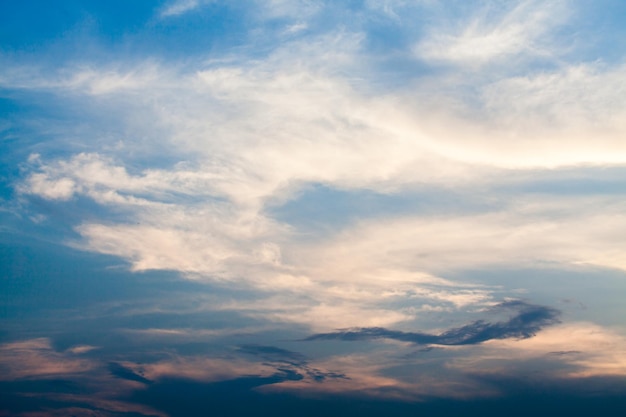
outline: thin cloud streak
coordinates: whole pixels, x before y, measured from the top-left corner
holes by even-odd
[[[487,64],[526,55],[533,57],[549,56],[558,48],[545,40],[556,27],[566,21],[569,12],[564,1],[541,2],[532,0],[527,0],[508,5],[482,1],[473,7],[469,17],[458,19],[454,22],[438,23],[415,47],[415,54],[422,59],[445,62],[462,67],[478,67]]]
[[[196,9],[207,1],[193,0],[175,0],[162,9],[159,15],[163,18],[177,16],[190,12]]]
[[[512,308],[519,311],[507,321],[491,323],[480,320],[461,327],[452,329],[437,335],[417,332],[406,332],[390,330],[383,328],[363,328],[349,329],[331,333],[314,334],[304,339],[304,341],[333,340],[353,341],[379,339],[388,339],[419,344],[453,346],[479,344],[493,339],[522,338],[528,338],[533,336],[544,327],[557,323],[558,311],[549,307],[537,306],[518,301],[501,303],[495,309]]]

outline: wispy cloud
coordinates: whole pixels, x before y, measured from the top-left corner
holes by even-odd
[[[161,11],[160,14],[161,17],[165,17],[178,16],[189,12],[199,7],[207,1],[204,0],[175,0],[164,6]]]
[[[549,44],[549,36],[555,26],[566,21],[568,10],[565,3],[561,1],[545,2],[528,0],[509,4],[497,2],[478,2],[477,7],[473,3],[468,16],[454,21],[440,21],[430,29],[430,33],[416,45],[415,52],[420,58],[431,61],[441,61],[463,66],[473,67],[491,62],[514,58],[521,55],[540,56],[551,56],[556,48]]]
[[[54,350],[49,339],[45,338],[39,338],[0,345],[0,365],[2,368],[2,375],[0,379],[5,380],[12,380],[21,378],[38,377],[55,377],[61,375],[81,374],[93,370],[96,366],[94,361],[74,356],[71,353],[80,353],[71,351],[69,354],[58,352]]]

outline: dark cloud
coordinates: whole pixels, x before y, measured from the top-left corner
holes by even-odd
[[[123,398],[108,399],[99,392],[97,387],[78,380],[73,381],[60,379],[25,379],[14,381],[0,381],[0,416],[25,417],[68,417],[156,417],[163,416],[163,414],[135,404],[126,403]],[[111,388],[115,387],[113,381]],[[112,388],[111,392],[117,392]]]
[[[431,345],[429,345],[416,349],[409,353],[401,356],[401,357],[405,359],[409,359],[421,356],[425,354],[434,350],[438,350],[443,348],[437,348]]]
[[[570,351],[559,351],[549,352],[550,355],[560,356],[569,355],[574,355],[582,353],[581,351],[572,350]]]
[[[480,373],[468,374],[467,376],[480,383],[489,385],[499,391],[503,397],[512,398],[523,396],[527,396],[539,401],[549,398],[569,397],[587,401],[593,398],[597,399],[603,398],[608,402],[612,399],[620,398],[623,404],[626,404],[626,379],[622,376],[613,376],[609,375],[584,377],[561,377],[545,372],[534,371],[528,372],[512,373]],[[610,415],[616,413],[598,413],[595,415]]]
[[[272,361],[285,362],[296,365],[301,365],[306,363],[306,359],[304,355],[284,349],[272,346],[269,346],[250,344],[238,346],[238,351],[244,353],[260,357],[266,360]]]
[[[534,377],[526,374],[522,376],[493,374],[469,375],[478,382],[494,388],[500,395],[492,397],[465,400],[433,398],[425,398],[418,402],[376,397],[357,391],[344,395],[303,396],[277,392],[273,393],[258,390],[260,386],[300,379],[300,375],[289,372],[279,372],[270,376],[246,376],[224,381],[212,382],[166,378],[124,394],[119,400],[135,405],[133,411],[120,409],[121,402],[115,402],[116,408],[104,408],[96,393],[92,393],[95,406],[77,399],[76,395],[57,395],[52,400],[53,392],[67,394],[68,383],[60,380],[0,382],[0,415],[21,417],[46,416],[157,417],[165,414],[171,417],[238,416],[272,417],[285,415],[343,417],[349,415],[364,417],[384,416],[388,417],[421,416],[455,417],[462,416],[498,417],[502,416],[513,417],[564,415],[569,417],[608,416],[621,415],[626,407],[626,382],[623,377],[551,378],[544,374]],[[32,394],[44,390],[45,396]]]
[[[324,371],[314,368],[306,367],[305,371],[308,376],[317,382],[322,382],[328,379],[340,379],[351,380],[348,376],[343,373],[337,372],[332,372]]]
[[[259,357],[269,362],[268,365],[275,365],[278,373],[288,373],[292,375],[306,375],[316,382],[322,382],[327,379],[349,379],[345,374],[331,371],[324,371],[310,366],[305,356],[299,353],[276,347],[270,346],[247,344],[238,347],[238,351]]]
[[[559,314],[558,310],[548,307],[530,304],[518,300],[503,302],[492,308],[491,312],[496,313],[508,310],[513,310],[515,314],[506,321],[494,322],[479,320],[458,328],[454,328],[438,335],[419,332],[407,332],[392,330],[380,327],[360,328],[347,329],[329,333],[315,334],[304,339],[305,341],[326,340],[338,340],[351,341],[381,339],[390,339],[418,344],[439,345],[469,345],[481,343],[493,339],[520,338],[528,338],[534,335],[544,327],[558,322],[557,318]]]
[[[108,366],[111,374],[116,377],[123,379],[140,382],[146,384],[150,384],[153,382],[138,374],[134,371],[120,364],[115,362],[111,362]]]
[[[525,377],[504,377],[500,375],[476,375],[475,379],[481,383],[494,386],[501,396],[465,400],[426,398],[417,402],[382,398],[356,392],[344,395],[328,394],[314,397],[294,395],[287,393],[271,393],[258,390],[261,386],[300,378],[297,374],[281,372],[271,376],[249,376],[221,382],[207,382],[173,379],[165,379],[143,389],[135,391],[132,397],[134,401],[162,411],[172,417],[217,416],[269,416],[296,415],[305,417],[322,415],[331,417],[353,415],[364,417],[385,416],[394,417],[423,415],[428,416],[454,417],[463,416],[498,417],[502,416],[513,417],[564,415],[571,417],[597,415],[619,415],[626,405],[625,386],[623,379],[618,377],[561,379],[543,378],[529,380]]]

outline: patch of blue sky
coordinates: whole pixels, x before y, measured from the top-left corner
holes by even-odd
[[[52,157],[65,157],[76,150],[62,145],[63,141],[71,142],[78,136],[83,134],[89,123],[102,126],[106,126],[107,120],[102,120],[103,114],[99,114],[97,118],[89,114],[89,107],[81,103],[60,97],[56,91],[36,91],[10,90],[6,89],[0,92],[4,97],[7,111],[3,117],[10,128],[2,132],[4,149],[3,156],[8,156],[25,161],[31,153],[39,153]],[[59,106],[59,101],[64,104]]]
[[[3,168],[12,171],[14,181],[18,170],[27,168],[29,156],[38,155],[44,159],[63,159],[82,152],[90,153],[96,150],[104,155],[115,154],[119,146],[125,146],[124,160],[127,173],[138,175],[147,168],[155,169],[169,167],[181,162],[181,155],[174,152],[165,153],[160,150],[141,145],[167,136],[169,132],[166,127],[158,124],[137,126],[130,121],[125,109],[120,107],[118,101],[105,98],[86,99],[83,95],[61,87],[47,88],[41,89],[5,89],[0,91],[4,97],[2,104],[5,111],[3,118],[6,128],[0,132],[2,151],[1,157],[7,161]],[[23,161],[17,164],[10,162]],[[29,169],[37,169],[33,165]]]
[[[0,26],[3,28],[0,32],[3,53],[14,59],[19,59],[32,64],[45,58],[48,65],[59,63],[72,59],[92,57],[96,59],[102,51],[102,46],[118,42],[134,29],[145,25],[146,20],[152,15],[155,2],[149,1],[123,2],[75,1],[71,0],[55,2],[53,7],[46,1],[27,0],[3,9]]]
[[[568,321],[588,320],[609,326],[623,327],[624,323],[620,312],[626,292],[626,274],[619,270],[584,266],[576,267],[567,267],[554,264],[544,267],[513,269],[492,268],[476,270],[465,270],[447,274],[447,278],[463,280],[463,282],[486,285],[492,288],[500,288],[499,292],[502,297],[529,299],[542,304],[554,306],[563,311],[563,320]]]
[[[532,193],[556,195],[621,195],[626,193],[626,187],[623,179],[626,174],[623,169],[615,169],[614,172],[619,175],[609,179],[588,178],[572,179],[532,181],[522,185],[518,189],[518,191]]]
[[[404,216],[435,216],[478,213],[498,209],[500,204],[492,199],[482,198],[473,191],[452,188],[425,186],[399,192],[383,193],[365,189],[341,189],[322,184],[311,184],[304,187],[290,200],[279,206],[268,205],[267,212],[271,217],[288,224],[305,234],[332,233],[351,226],[356,222],[368,219],[390,218]]]
[[[213,2],[186,15],[163,18],[158,15],[159,3],[152,1],[122,2],[86,2],[60,1],[51,8],[47,2],[27,2],[8,9],[3,16],[1,38],[3,59],[11,59],[27,64],[38,64],[49,68],[66,63],[95,62],[107,63],[113,59],[134,61],[158,57],[162,60],[173,59],[187,60],[197,53],[205,60],[214,49],[218,51],[234,47],[248,41],[248,25],[240,5],[227,2]]]
[[[493,192],[503,195],[530,195],[534,194],[553,195],[591,196],[604,195],[608,197],[613,196],[618,196],[626,192],[624,181],[626,177],[626,168],[619,166],[580,166],[555,170],[539,170],[528,173],[511,173],[511,180],[505,184],[498,184],[493,187]]]
[[[571,61],[588,62],[600,61],[610,65],[623,64],[624,60],[623,50],[626,46],[626,28],[624,24],[624,17],[626,13],[626,4],[619,0],[604,0],[598,3],[591,3],[580,0],[573,3],[576,9],[575,20],[567,29],[562,31],[561,36],[570,40],[569,49]],[[608,9],[612,12],[607,13]]]
[[[0,244],[0,255],[6,276],[0,281],[3,331],[0,336],[3,342],[28,338],[32,335],[55,333],[55,340],[62,345],[90,344],[100,346],[105,350],[127,346],[133,336],[149,345],[161,336],[163,344],[169,336],[172,340],[167,345],[183,344],[210,339],[213,345],[221,335],[257,333],[249,329],[261,329],[267,322],[244,315],[233,309],[223,309],[219,307],[230,299],[242,302],[257,300],[258,293],[181,279],[177,272],[151,271],[139,274],[130,272],[116,258],[99,254],[81,253],[38,240],[25,242],[23,238]],[[283,327],[281,333],[285,338],[287,333]],[[276,334],[267,337],[276,339]],[[109,341],[111,335],[117,336]]]

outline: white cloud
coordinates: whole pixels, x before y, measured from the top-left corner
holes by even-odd
[[[322,8],[324,7],[324,2],[319,0],[264,0],[257,2],[257,4],[264,18],[280,18],[285,17],[302,19],[312,16]]]
[[[462,369],[466,372],[497,372],[502,373],[503,360],[508,361],[511,367],[515,367],[517,361],[521,362],[542,359],[560,363],[566,365],[553,372],[555,377],[568,378],[582,378],[594,376],[626,376],[626,341],[623,336],[617,332],[592,323],[584,322],[573,322],[544,329],[532,338],[520,340],[493,340],[485,343],[482,350],[469,358],[457,358],[453,362],[455,368]]]
[[[78,346],[73,346],[67,349],[66,352],[69,352],[77,355],[89,352],[98,349],[98,347],[89,345],[76,345]]]
[[[626,218],[623,214],[624,204],[618,199],[573,198],[571,202],[563,197],[563,201],[514,201],[499,211],[486,214],[453,216],[413,216],[384,220],[365,221],[314,247],[303,246],[295,257],[301,262],[311,266],[330,265],[337,270],[332,276],[362,273],[393,265],[400,270],[430,271],[434,273],[491,266],[546,266],[551,265],[568,268],[575,265],[586,264],[626,270],[624,246],[622,235],[626,235]],[[601,213],[593,212],[600,204],[604,207]]]
[[[569,146],[578,145],[578,141],[587,141],[590,136],[594,136],[594,149],[585,149],[588,159],[591,153],[603,153],[602,158],[607,162],[611,161],[611,153],[615,154],[615,162],[624,162],[624,148],[615,140],[615,136],[622,134],[626,127],[626,66],[608,67],[599,63],[575,65],[558,71],[507,78],[486,86],[483,92],[485,107],[488,113],[502,128],[512,132],[520,132],[525,127],[530,132],[537,132],[541,137],[541,141],[547,141],[551,135],[569,135]],[[561,150],[562,158],[573,158],[568,148]],[[543,145],[537,140],[538,149]]]
[[[284,33],[287,34],[294,34],[305,30],[309,27],[306,23],[302,22],[298,22],[287,27],[287,28]]]
[[[69,200],[74,194],[76,185],[71,179],[65,178],[54,180],[49,179],[45,174],[40,173],[31,175],[23,188],[30,193],[39,195],[44,198],[54,200]]]
[[[551,56],[556,50],[546,39],[554,27],[565,21],[568,10],[565,3],[561,1],[544,2],[532,0],[512,3],[492,2],[478,2],[479,6],[467,20],[462,19],[451,22],[440,21],[433,25],[428,35],[416,45],[415,52],[422,60],[441,61],[463,66],[476,66],[521,55],[542,56]]]
[[[167,4],[161,11],[159,16],[164,17],[178,16],[189,12],[199,7],[203,2],[196,0],[177,0]]]
[[[71,93],[96,96],[118,93],[131,93],[143,92],[147,89],[153,88],[166,80],[168,72],[153,61],[148,60],[140,63],[133,62],[103,65],[91,65],[83,62],[79,63],[72,63],[66,67],[51,70],[32,66],[16,65],[10,66],[0,73],[0,84],[9,88],[29,90],[47,90],[64,94]]]
[[[110,94],[119,91],[140,91],[159,83],[159,79],[162,75],[157,72],[157,68],[155,64],[148,62],[130,70],[118,69],[111,69],[106,71],[102,71],[87,67],[80,69],[72,74],[69,78],[60,80],[60,86],[75,90],[82,90],[94,95]]]

